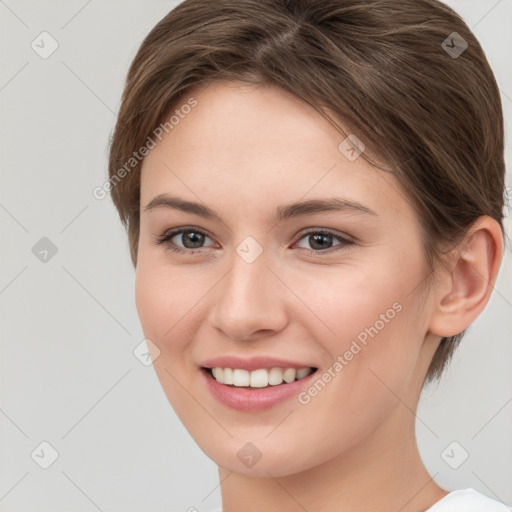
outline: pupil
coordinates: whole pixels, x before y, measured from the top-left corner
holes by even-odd
[[[184,243],[185,247],[192,249],[195,248],[200,248],[202,242],[204,238],[204,235],[191,231],[187,231],[183,233],[184,237]],[[192,244],[198,244],[196,245],[188,246],[186,242],[192,242]]]
[[[310,243],[312,247],[321,250],[329,247],[324,246],[326,245],[318,242],[322,240],[325,242],[331,235],[320,234],[316,234],[314,235],[310,235]],[[318,243],[319,247],[315,247]]]

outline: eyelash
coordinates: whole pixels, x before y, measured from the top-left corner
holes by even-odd
[[[196,228],[179,228],[167,232],[155,238],[155,243],[159,245],[167,245],[168,249],[176,253],[183,254],[193,254],[201,251],[204,248],[194,249],[184,249],[169,241],[175,236],[188,231],[200,234],[209,237],[207,233],[200,229]],[[350,240],[325,229],[318,229],[304,232],[300,235],[299,241],[309,235],[316,234],[331,236],[337,239],[341,242],[340,244],[324,250],[302,249],[308,253],[308,254],[321,255],[329,254],[336,251],[344,250],[355,243],[354,241]]]

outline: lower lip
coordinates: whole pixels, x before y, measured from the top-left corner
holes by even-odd
[[[201,372],[212,395],[222,403],[230,408],[241,411],[252,412],[261,411],[272,407],[288,399],[293,396],[297,396],[303,387],[309,383],[316,371],[301,379],[290,383],[284,383],[280,385],[270,386],[263,388],[244,388],[225,385],[218,382],[213,378],[208,371],[201,369]]]

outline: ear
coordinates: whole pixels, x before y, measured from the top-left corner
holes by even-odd
[[[463,240],[452,253],[452,259],[447,270],[441,272],[429,325],[429,331],[441,337],[451,337],[461,332],[472,324],[488,303],[500,266],[503,254],[503,237],[501,229],[497,221],[489,216],[481,216],[471,226]]]

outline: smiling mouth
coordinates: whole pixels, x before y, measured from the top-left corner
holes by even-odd
[[[264,368],[251,371],[243,369],[214,367],[212,368],[202,367],[201,369],[213,379],[219,383],[230,387],[251,389],[266,388],[289,384],[302,379],[317,371],[316,367],[306,367],[298,369],[292,368],[279,368],[277,367],[268,369]]]

